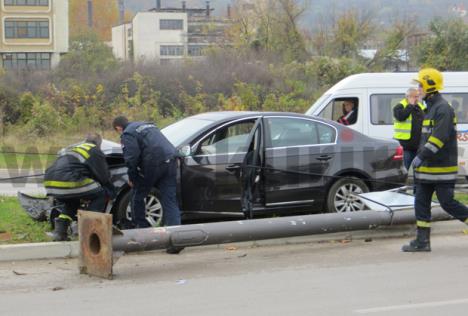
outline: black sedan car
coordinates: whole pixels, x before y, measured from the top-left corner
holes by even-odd
[[[213,112],[187,117],[161,130],[180,152],[178,188],[179,200],[183,219],[230,217],[252,217],[260,215],[287,214],[302,212],[350,212],[364,209],[364,204],[354,195],[371,190],[381,190],[405,184],[407,174],[402,161],[403,150],[396,141],[374,139],[334,122],[301,114],[269,112]],[[108,159],[115,185],[120,189],[112,210],[116,222],[130,218],[130,189],[126,182],[126,170],[120,145],[110,142],[104,142],[102,148]],[[155,226],[159,224],[163,215],[163,210],[158,198],[159,194],[156,189],[146,199],[148,221]]]
[[[186,118],[163,129],[163,134],[180,150],[179,201],[183,218],[230,216],[252,217],[257,215],[300,212],[342,212],[362,210],[364,205],[354,194],[375,190],[381,190],[405,184],[407,174],[402,162],[402,149],[396,141],[374,139],[334,122],[304,115],[290,113],[240,112],[214,112],[201,114]],[[157,223],[163,213],[156,190],[147,198],[148,220],[153,224]],[[127,188],[123,190],[116,204],[119,210],[119,217],[130,216]],[[119,147],[117,153],[109,154],[110,164],[122,163]]]

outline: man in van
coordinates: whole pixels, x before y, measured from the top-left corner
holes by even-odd
[[[411,164],[417,153],[421,137],[422,123],[423,123],[425,106],[419,101],[419,90],[416,88],[409,88],[406,93],[406,97],[399,102],[393,109],[394,121],[394,138],[399,141],[404,150],[404,164],[407,170],[410,168]]]
[[[350,100],[344,100],[343,103],[343,115],[336,121],[344,125],[352,125],[356,123],[357,119],[357,108],[353,100],[349,99]]]
[[[454,199],[454,188],[458,172],[456,117],[453,109],[439,92],[443,87],[443,76],[438,70],[430,68],[420,70],[415,80],[419,83],[421,93],[427,106],[427,110],[424,119],[420,146],[417,154],[412,163],[415,173],[416,192],[415,199],[415,213],[417,229],[417,237],[401,249],[405,252],[412,252],[431,251],[430,244],[431,210],[431,204],[434,191],[442,208],[448,213],[457,219],[468,224],[468,208]]]

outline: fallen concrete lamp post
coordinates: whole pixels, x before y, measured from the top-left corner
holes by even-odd
[[[391,225],[410,224],[415,222],[414,210],[385,211],[366,211],[309,215],[223,222],[154,228],[127,230],[120,231],[112,227],[112,215],[92,212],[80,211],[78,216],[79,220],[80,256],[80,273],[111,279],[113,275],[112,268],[116,259],[125,252],[147,251],[175,247],[187,247],[248,241],[349,231],[373,229],[379,226]],[[432,211],[433,220],[447,220],[452,218],[439,207],[434,207]]]

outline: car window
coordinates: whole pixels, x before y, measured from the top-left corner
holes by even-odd
[[[271,148],[286,147],[321,144],[330,143],[334,142],[335,136],[335,130],[330,126],[314,121],[297,118],[291,118],[271,117],[267,119],[267,124],[269,131],[269,145]]]
[[[335,129],[328,125],[320,123],[316,123],[317,125],[318,132],[319,138],[319,143],[322,144],[326,144],[333,143],[335,142],[336,134]]]
[[[330,120],[334,121],[339,122],[345,125],[354,125],[357,120],[357,115],[359,107],[359,99],[355,97],[339,97],[341,98],[336,98],[330,101],[318,115],[320,117]],[[345,107],[346,104],[352,104],[352,111]],[[353,111],[355,113],[349,113]]]
[[[247,151],[245,147],[250,133],[254,125],[255,121],[243,121],[231,125],[220,128],[206,137],[200,144],[196,152],[196,155],[213,155],[244,152]]]

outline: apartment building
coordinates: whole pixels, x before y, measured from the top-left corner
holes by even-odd
[[[183,0],[180,7],[161,7],[161,1],[157,1],[157,7],[146,12],[138,12],[131,22],[117,26],[112,29],[112,43],[114,55],[121,60],[145,61],[154,60],[164,63],[176,61],[185,58],[198,58],[203,56],[206,49],[212,45],[218,45],[225,44],[224,31],[230,20],[212,16],[213,9],[208,1],[205,8],[188,8]]]
[[[0,31],[1,40],[0,45],[0,65],[6,70],[29,69],[49,69],[57,65],[60,60],[60,56],[68,51],[68,43],[69,39],[68,28],[68,0],[0,0],[0,20],[1,18]]]

